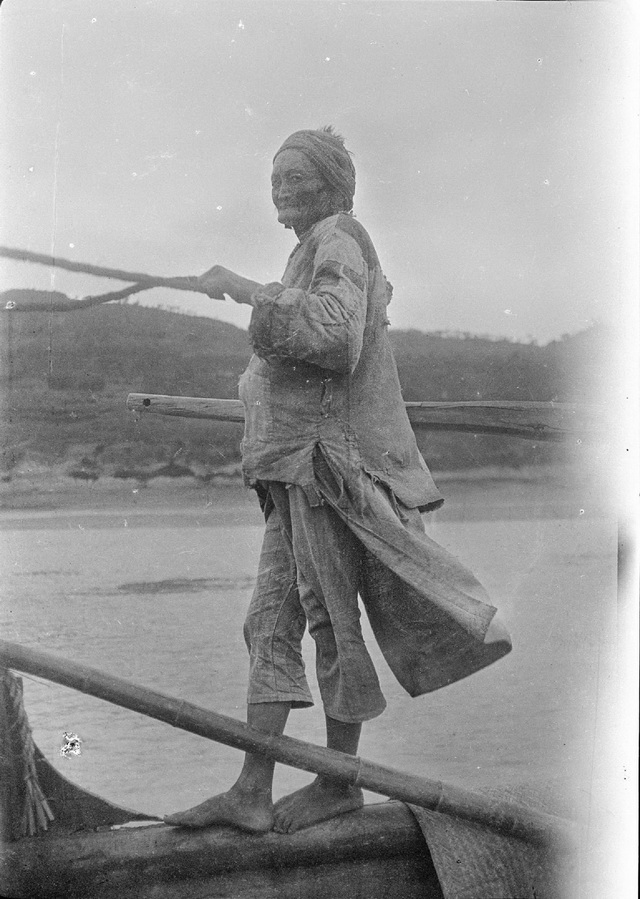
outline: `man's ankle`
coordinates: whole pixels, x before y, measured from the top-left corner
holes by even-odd
[[[272,786],[249,779],[238,780],[231,789],[247,795],[254,795],[261,798],[266,797],[270,797],[272,792]]]

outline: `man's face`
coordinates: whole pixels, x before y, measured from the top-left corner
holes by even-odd
[[[284,225],[293,228],[299,236],[325,215],[327,195],[326,185],[313,164],[304,153],[297,150],[287,149],[278,154],[275,160],[272,175],[272,199],[278,213],[278,221]]]

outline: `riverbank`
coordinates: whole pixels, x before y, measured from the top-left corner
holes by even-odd
[[[243,487],[239,465],[231,465],[219,470],[205,482],[195,477],[157,477],[145,483],[132,479],[102,477],[90,482],[80,482],[68,476],[62,468],[33,468],[17,473],[10,482],[0,483],[0,512],[16,526],[21,518],[25,522],[42,517],[56,517],[64,513],[127,516],[132,520],[159,515],[193,517],[201,524],[223,508],[233,506],[237,518],[239,514],[251,521],[260,514],[255,494]],[[445,498],[445,506],[436,513],[439,520],[481,520],[486,517],[518,518],[565,518],[601,516],[611,510],[611,498],[606,485],[593,475],[592,466],[567,464],[515,468],[487,467],[451,472],[435,472],[434,476]]]

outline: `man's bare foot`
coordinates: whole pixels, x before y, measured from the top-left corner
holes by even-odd
[[[214,825],[231,825],[252,833],[266,832],[272,829],[273,821],[273,807],[270,790],[257,792],[243,790],[235,786],[226,793],[219,794],[188,810],[165,816],[164,820],[168,825],[195,828],[202,828]]]
[[[363,803],[363,792],[357,787],[317,778],[311,784],[284,797],[275,804],[273,829],[280,833],[292,833],[298,830],[362,807]]]

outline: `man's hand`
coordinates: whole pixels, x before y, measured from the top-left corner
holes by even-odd
[[[234,272],[219,265],[215,265],[202,275],[162,279],[162,286],[174,287],[177,289],[188,290],[203,293],[216,300],[224,300],[227,295],[236,302],[253,306],[252,296],[257,289],[263,285],[243,277]]]
[[[226,295],[233,296],[231,288],[234,273],[220,265],[215,265],[196,279],[201,292],[206,293],[211,299],[224,300]]]
[[[196,279],[201,291],[213,299],[221,300],[228,296],[238,303],[252,305],[252,294],[261,286],[259,283],[243,277],[222,266],[216,265]]]

